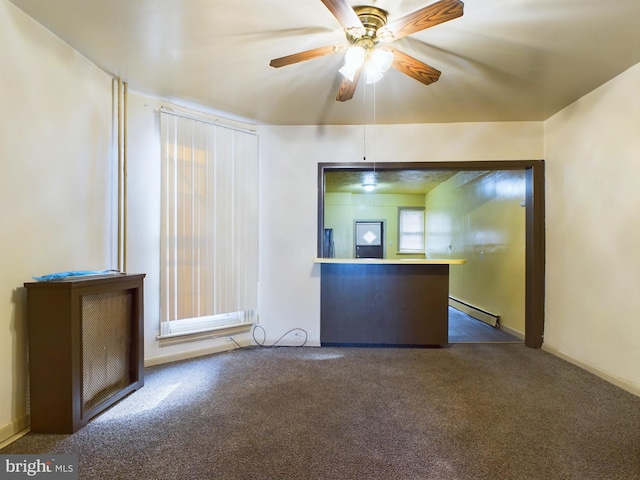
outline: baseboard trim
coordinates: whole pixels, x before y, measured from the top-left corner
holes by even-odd
[[[144,364],[145,367],[149,367],[198,357],[218,353],[229,351],[242,347],[247,347],[251,345],[251,340],[248,338],[236,338],[235,341],[228,341],[211,347],[195,350],[188,351],[145,359]]]
[[[523,341],[525,340],[525,334],[521,332],[505,325],[501,324],[499,327],[500,330],[513,336]]]
[[[493,327],[498,327],[500,324],[500,316],[492,313],[470,304],[449,296],[449,300],[448,305],[478,320],[488,324]]]
[[[542,350],[546,351],[599,377],[608,382],[625,390],[634,395],[640,397],[640,385],[626,379],[608,373],[571,356],[553,347],[543,343]]]
[[[0,449],[5,447],[23,436],[30,431],[30,416],[27,414],[19,418],[0,428]]]

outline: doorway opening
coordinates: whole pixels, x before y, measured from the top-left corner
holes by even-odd
[[[419,188],[418,183],[425,177],[433,178],[448,179],[457,174],[462,177],[475,175],[479,172],[488,172],[518,170],[522,172],[525,193],[521,205],[524,209],[525,236],[524,269],[524,340],[526,345],[532,348],[540,348],[543,342],[544,320],[544,160],[519,160],[515,161],[432,162],[418,162],[378,163],[376,167],[377,183],[379,187],[384,187],[384,182],[380,180],[387,175],[391,178],[406,182],[409,188]],[[318,178],[318,257],[324,257],[325,198],[327,194],[331,195],[331,184],[338,174],[354,178],[354,184],[361,185],[360,176],[371,170],[369,165],[358,163],[319,163]],[[387,235],[385,244],[392,240]],[[484,251],[477,254],[484,255]]]

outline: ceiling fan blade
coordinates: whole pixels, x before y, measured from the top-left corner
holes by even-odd
[[[388,41],[392,41],[425,29],[448,21],[463,15],[463,2],[459,0],[442,0],[391,22],[381,28],[378,34],[378,38],[388,38]]]
[[[392,67],[405,74],[426,85],[436,82],[442,73],[440,71],[404,53],[396,49],[392,49],[394,56]]]
[[[339,45],[334,45],[322,47],[274,59],[270,61],[270,66],[277,68],[320,57],[340,52],[346,48],[346,44],[341,44]]]
[[[356,88],[363,68],[359,68],[354,76],[354,80],[352,81],[348,80],[347,78],[343,78],[341,83],[339,89],[336,100],[343,102],[349,100],[353,97]]]
[[[359,28],[363,28],[363,25],[360,19],[347,0],[321,0],[322,2],[330,11],[345,29]]]

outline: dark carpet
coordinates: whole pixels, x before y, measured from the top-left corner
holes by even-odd
[[[424,349],[360,348],[249,348],[146,369],[146,386],[117,404],[73,435],[28,434],[2,450],[2,454],[23,453],[78,454],[81,479],[470,479],[640,479],[640,399],[546,352],[530,349],[521,344],[457,344],[446,348]]]

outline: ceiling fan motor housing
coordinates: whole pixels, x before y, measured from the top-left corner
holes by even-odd
[[[364,30],[360,29],[347,30],[346,34],[348,41],[352,44],[359,44],[366,48],[370,48],[379,42],[377,35],[378,29],[386,25],[388,13],[380,8],[369,6],[355,6],[353,9],[362,23]]]

